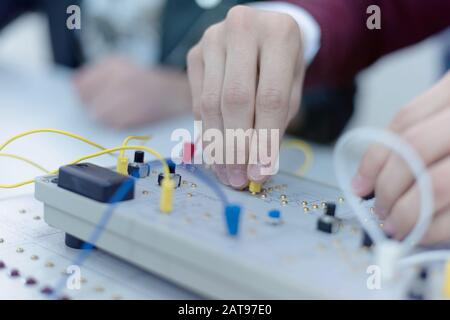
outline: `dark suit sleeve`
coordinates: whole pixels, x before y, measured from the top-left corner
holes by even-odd
[[[22,14],[26,12],[36,10],[38,1],[26,0],[0,0],[0,28],[2,28]]]
[[[321,29],[321,47],[307,73],[307,85],[336,84],[348,82],[361,70],[370,65],[382,56],[394,51],[416,43],[450,26],[450,0],[291,0],[289,1],[304,8],[316,19]],[[369,15],[366,9],[371,5],[378,5],[381,10],[381,29],[369,30],[366,25]]]

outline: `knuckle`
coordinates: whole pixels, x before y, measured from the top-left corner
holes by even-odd
[[[220,23],[212,26],[207,29],[204,34],[202,40],[202,49],[201,49],[204,54],[208,50],[220,48],[223,48],[224,44],[224,37],[222,36],[223,30],[222,24]]]
[[[236,5],[229,10],[226,17],[228,20],[232,20],[236,19],[240,20],[246,17],[252,10],[250,7],[242,5]]]
[[[200,50],[199,45],[197,45],[190,49],[187,55],[187,59],[188,65],[191,65],[200,59]]]
[[[283,96],[282,91],[278,89],[268,88],[270,89],[265,89],[261,91],[260,95],[258,97],[258,106],[261,111],[266,112],[276,113],[282,111],[287,108],[287,103]]]
[[[220,114],[220,95],[216,93],[210,92],[211,93],[206,93],[202,94],[201,99],[201,113],[205,116],[216,116]]]
[[[220,27],[219,24],[215,24],[206,29],[203,36],[204,40],[207,42],[215,41],[217,39]]]
[[[279,29],[282,34],[291,34],[299,31],[299,27],[297,23],[293,17],[291,15],[283,13],[277,13],[275,17],[274,22],[277,27],[278,31]]]
[[[225,107],[230,108],[237,107],[241,108],[242,107],[249,106],[251,102],[252,98],[251,97],[250,91],[247,87],[243,86],[232,86],[224,89],[223,98],[223,102]]]
[[[243,5],[239,5],[232,7],[228,12],[226,18],[226,22],[227,26],[232,28],[237,27],[241,27],[245,21],[248,21],[252,16],[254,11],[255,10],[251,8]]]
[[[301,37],[300,27],[296,21],[291,15],[283,13],[273,13],[267,23],[268,25],[267,31],[269,35],[277,38],[283,40],[283,42],[287,41],[290,45],[299,43],[298,39]]]

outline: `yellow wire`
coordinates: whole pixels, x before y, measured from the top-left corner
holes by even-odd
[[[70,164],[76,164],[82,161],[101,156],[107,154],[123,150],[140,150],[148,152],[154,156],[162,163],[164,175],[166,177],[170,180],[170,172],[167,163],[163,157],[159,153],[152,149],[148,147],[144,146],[120,146],[118,147],[110,148],[83,156],[69,163]],[[34,182],[34,179],[30,179],[16,184],[0,184],[0,188],[7,189],[17,188]],[[58,169],[50,172],[49,174],[57,174],[59,170]]]
[[[36,129],[24,132],[14,136],[6,141],[6,142],[0,145],[0,151],[7,147],[11,143],[23,137],[39,133],[53,133],[62,135],[70,137],[76,139],[99,149],[103,150],[107,150],[107,148],[88,139],[79,135],[70,132],[57,129],[45,128],[41,129]],[[50,172],[38,164],[30,160],[20,156],[11,154],[2,154],[1,156],[13,158],[23,161],[47,173],[51,173]],[[16,188],[28,184],[32,183],[34,180],[31,179],[17,184],[11,184],[1,185],[0,183],[0,188]],[[124,140],[123,144],[126,145],[132,140],[139,140],[146,141],[150,139],[150,136],[129,136]],[[107,153],[114,157],[111,151]],[[122,149],[121,153],[122,157],[124,152]]]
[[[4,153],[0,153],[0,157],[4,157],[16,159],[24,162],[46,173],[50,173],[51,172],[33,161],[21,156],[13,154]]]
[[[302,140],[296,139],[292,139],[285,142],[283,142],[282,147],[285,147],[290,148],[288,147],[294,148],[300,151],[304,154],[305,159],[300,168],[294,173],[299,176],[304,176],[313,164],[314,158],[312,149],[309,144]]]
[[[123,146],[111,148],[101,151],[84,156],[74,161],[69,163],[70,164],[75,164],[80,162],[86,160],[97,157],[103,155],[107,153],[125,150],[140,150],[145,151],[151,154],[161,162],[163,166],[164,176],[169,177],[170,175],[169,167],[168,167],[167,163],[163,157],[156,151],[155,150],[145,146],[141,146],[133,145],[131,146]],[[51,174],[56,174],[58,170],[55,171]]]
[[[43,129],[37,129],[24,132],[20,134],[14,136],[1,145],[0,146],[0,151],[10,144],[14,141],[26,136],[38,133],[53,133],[62,135],[70,137],[78,140],[95,147],[102,150],[106,150],[107,148],[90,140],[79,135],[75,134],[66,131],[55,129],[45,128]]]
[[[151,138],[151,136],[147,136],[147,135],[145,136],[129,136],[125,138],[122,144],[122,146],[126,146],[132,140],[139,140],[144,142],[150,140]],[[120,153],[120,157],[123,157],[125,152],[125,150],[121,150]]]

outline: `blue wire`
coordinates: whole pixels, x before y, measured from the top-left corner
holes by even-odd
[[[219,184],[213,179],[209,177],[206,173],[202,171],[201,167],[198,165],[186,164],[182,164],[181,167],[193,173],[201,180],[212,189],[223,203],[224,207],[225,207],[230,204],[229,203],[227,196],[219,186]]]
[[[109,203],[111,203],[105,211],[102,216],[88,240],[83,245],[80,252],[73,261],[72,265],[75,265],[81,268],[81,267],[93,249],[101,234],[103,230],[109,221],[112,216],[114,210],[119,202],[124,199],[126,195],[134,184],[134,180],[130,178],[124,181],[119,187],[110,199]],[[59,282],[55,288],[54,293],[50,296],[53,298],[57,297],[63,288],[66,282],[68,275],[64,275]]]
[[[81,267],[93,249],[101,234],[107,224],[112,216],[113,212],[117,205],[126,195],[133,185],[134,180],[131,178],[125,181],[116,191],[108,202],[112,204],[106,209],[93,232],[87,241],[83,245],[80,252],[73,261],[72,265],[76,265]],[[214,191],[222,202],[225,209],[229,204],[228,199],[225,193],[221,189],[216,181],[211,178],[205,173],[202,170],[199,165],[183,164],[180,167],[194,174]],[[62,290],[69,275],[64,275],[59,281],[50,297],[56,298]],[[148,162],[151,167],[160,164],[159,160]]]

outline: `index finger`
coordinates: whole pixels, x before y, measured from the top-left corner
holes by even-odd
[[[292,45],[292,41],[287,41],[281,37],[265,43],[261,50],[259,82],[256,99],[255,128],[251,144],[250,163],[248,169],[248,175],[251,181],[261,183],[265,181],[269,175],[273,174],[272,169],[276,164],[279,150],[279,144],[288,122],[289,108],[293,86],[295,72],[298,60],[300,56],[299,50],[300,44]]]

